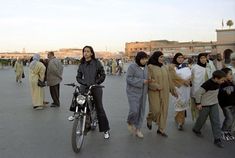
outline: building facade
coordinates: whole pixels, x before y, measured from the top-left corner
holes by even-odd
[[[195,41],[187,42],[170,41],[166,40],[155,40],[157,41],[143,42],[134,42],[126,43],[125,48],[125,53],[129,58],[133,58],[139,50],[140,51],[144,51],[148,53],[158,50],[162,51],[167,56],[171,56],[178,52],[180,52],[186,55],[197,54],[201,52],[202,52],[216,53],[216,42],[193,42]]]
[[[77,59],[81,59],[83,55],[82,53],[82,49],[72,48],[64,48],[62,49],[58,49],[60,50],[53,51],[55,55],[58,59],[72,58]],[[5,53],[0,53],[0,59],[30,59],[33,55],[34,53],[16,52],[3,52]],[[95,54],[97,58],[106,58],[104,59],[111,58],[120,58],[122,57],[122,53],[116,53],[105,51],[96,51]],[[44,52],[39,52],[40,56],[44,59],[47,58],[47,53],[50,51],[42,51]]]
[[[19,52],[3,52],[5,53],[0,53],[0,59],[30,59],[30,57],[32,57],[34,53],[27,53],[23,52],[25,53],[21,52],[23,53]]]
[[[166,40],[158,40],[146,42],[134,42],[126,43],[125,46],[125,55],[130,58],[134,57],[138,51],[144,51],[148,53],[158,50],[162,51],[166,56],[173,56],[175,53],[180,52],[187,56],[188,55],[196,55],[202,52],[206,52],[214,54],[220,53],[224,58],[226,63],[230,63],[230,54],[235,51],[235,29],[223,29],[219,30],[216,30],[217,36],[217,41],[215,42],[193,42],[195,41],[187,42],[170,41]]]
[[[235,29],[223,29],[219,30],[216,30],[217,36],[217,41],[215,42],[209,41],[211,42],[198,42],[194,41],[186,42],[171,41],[165,40],[156,40],[144,42],[130,42],[125,44],[125,56],[133,59],[137,52],[141,51],[145,51],[149,54],[154,51],[159,50],[163,52],[167,56],[173,56],[175,53],[180,52],[187,56],[196,55],[202,52],[206,52],[214,54],[220,53],[224,58],[226,63],[230,63],[230,54],[235,51]],[[74,48],[66,48],[60,49],[55,51],[55,56],[60,59],[71,58],[80,59],[82,56],[82,49]],[[24,48],[22,52],[8,52],[0,53],[0,59],[16,59],[18,58],[23,59],[28,59],[33,56],[34,53],[26,53]],[[122,58],[123,54],[121,53],[115,53],[104,51],[99,51],[95,53],[97,58]],[[45,52],[40,52],[41,58],[47,58],[48,51],[43,51]]]
[[[58,50],[54,51],[53,51],[55,56],[60,59],[68,58],[72,58],[79,59],[82,57],[82,49],[72,48],[65,48],[61,49]],[[46,57],[47,59],[47,53],[50,51],[43,51],[45,52],[41,52],[40,55],[41,57],[45,59]]]
[[[217,39],[216,48],[217,52],[221,54],[224,58],[225,59],[225,63],[230,63],[230,54],[233,52],[235,52],[235,29],[222,29],[220,30],[216,30],[217,34]]]

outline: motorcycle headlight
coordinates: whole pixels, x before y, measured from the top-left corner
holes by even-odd
[[[86,101],[86,97],[82,95],[78,95],[76,99],[76,100],[79,105],[83,105],[85,102]]]

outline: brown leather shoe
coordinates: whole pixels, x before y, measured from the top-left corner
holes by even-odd
[[[147,122],[147,126],[150,131],[152,128],[152,124]]]
[[[157,130],[157,134],[158,134],[164,137],[168,137],[168,135],[166,133],[162,132],[159,130]]]
[[[50,107],[60,107],[60,106],[55,104],[51,104]]]
[[[45,105],[50,103],[46,101],[43,101],[44,106]]]

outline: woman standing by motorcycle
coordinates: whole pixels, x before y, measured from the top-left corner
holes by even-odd
[[[90,46],[85,46],[82,51],[83,52],[83,56],[81,60],[81,63],[78,69],[76,78],[78,83],[81,84],[80,90],[84,92],[88,91],[89,86],[94,84],[98,84],[98,85],[104,82],[106,76],[102,65],[99,60],[95,58],[95,54],[93,48]],[[95,88],[91,91],[94,99],[97,115],[99,127],[99,131],[104,133],[104,138],[107,139],[110,137],[109,130],[109,123],[105,112],[103,106],[102,100],[102,96],[103,92],[101,88]]]

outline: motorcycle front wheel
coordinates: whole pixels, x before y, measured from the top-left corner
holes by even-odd
[[[83,125],[85,117],[79,116],[77,117],[75,117],[72,130],[72,145],[73,151],[77,153],[81,150],[84,138],[84,133],[83,129],[84,131]]]

